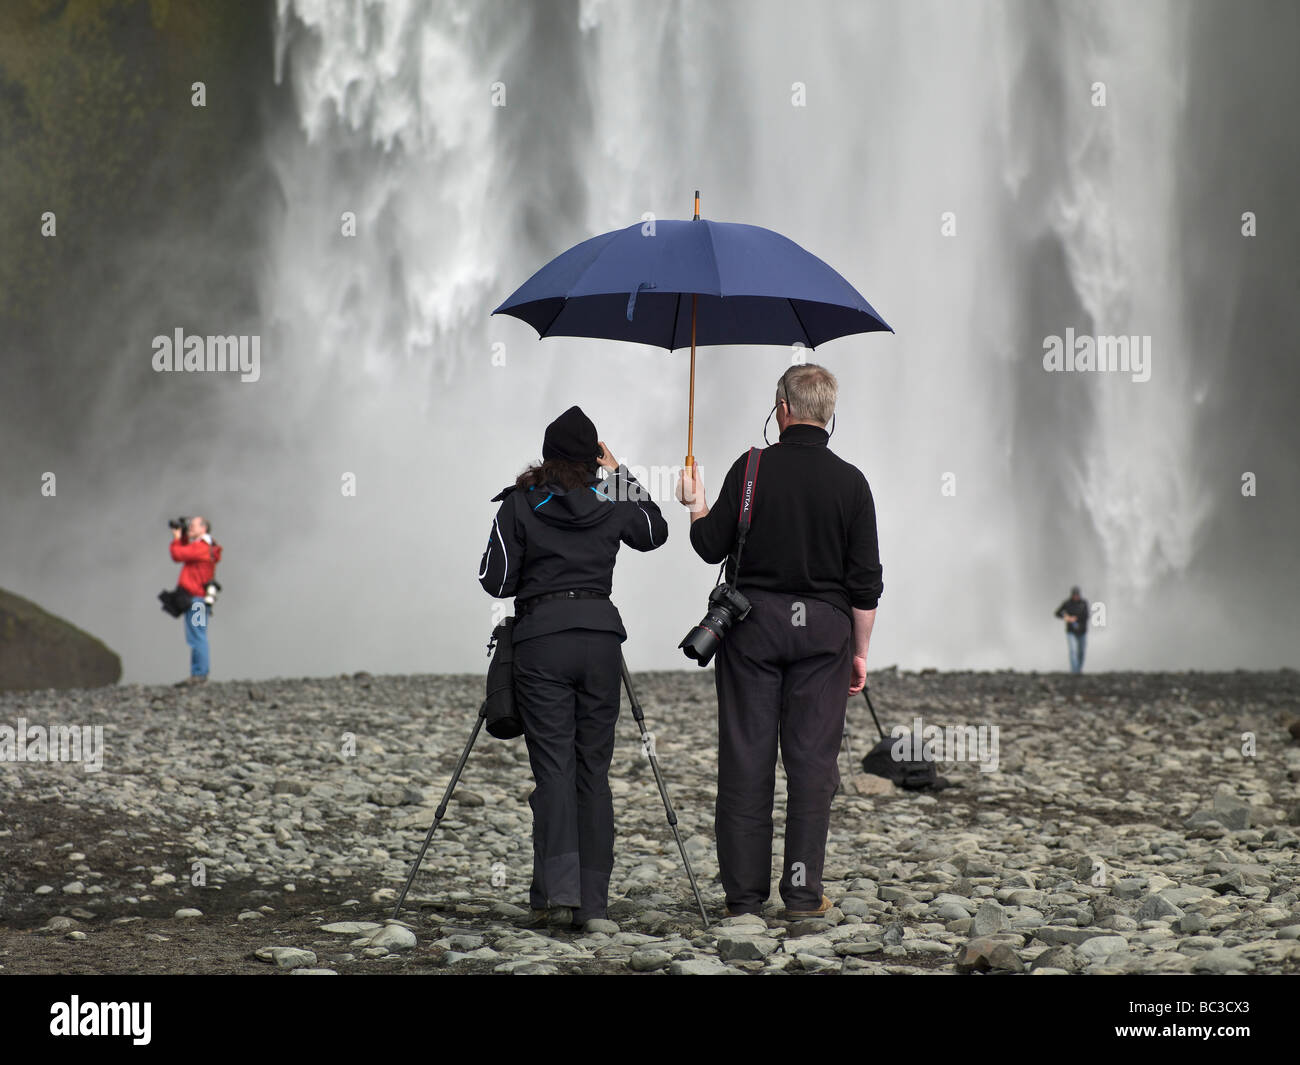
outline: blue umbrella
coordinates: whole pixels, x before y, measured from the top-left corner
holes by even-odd
[[[686,465],[692,466],[695,346],[720,344],[817,345],[844,335],[892,330],[853,286],[827,264],[784,236],[758,226],[700,220],[698,191],[694,219],[640,223],[585,240],[547,263],[491,313],[513,315],[534,327],[540,336],[578,336],[635,342],[674,350],[691,347],[690,400]]]

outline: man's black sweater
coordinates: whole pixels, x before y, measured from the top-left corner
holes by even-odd
[[[829,450],[826,430],[810,424],[793,424],[781,434],[780,442],[763,450],[757,478],[752,517],[741,561],[739,590],[758,589],[805,595],[827,601],[852,617],[850,608],[875,609],[883,589],[873,497],[866,479],[858,469]],[[747,456],[743,453],[729,469],[717,501],[707,516],[692,523],[689,536],[694,550],[707,562],[718,563],[735,551],[738,514]],[[734,580],[734,553],[727,563],[726,580]]]

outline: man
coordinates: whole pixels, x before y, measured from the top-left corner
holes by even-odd
[[[1084,658],[1088,617],[1088,601],[1081,598],[1079,586],[1071,587],[1070,597],[1059,606],[1053,615],[1065,620],[1071,672],[1076,674],[1081,673]]]
[[[183,563],[177,587],[192,596],[191,604],[184,614],[185,636],[191,651],[190,677],[182,684],[201,684],[207,681],[210,664],[207,627],[211,614],[203,601],[208,583],[213,580],[216,562],[220,561],[222,548],[212,540],[209,522],[199,515],[189,519],[183,538],[181,528],[172,528],[171,559]]]
[[[791,366],[777,384],[775,411],[781,438],[763,451],[737,587],[752,603],[751,613],[724,638],[716,656],[715,678],[719,707],[719,769],[715,824],[719,861],[729,915],[758,914],[770,895],[775,767],[779,743],[788,781],[784,866],[779,888],[788,917],[821,916],[831,907],[821,888],[831,800],[839,783],[838,761],[848,696],[865,685],[867,652],[882,585],[873,497],[863,473],[828,450],[826,428],[836,406],[837,382],[821,365]],[[683,472],[677,497],[691,509],[691,545],[707,563],[728,559],[726,578],[733,581],[739,505],[747,455],[740,456],[727,473],[716,508],[709,508],[696,467]]]

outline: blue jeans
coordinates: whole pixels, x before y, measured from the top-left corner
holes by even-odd
[[[1071,673],[1081,673],[1084,659],[1086,640],[1086,634],[1077,634],[1066,632],[1069,651]]]
[[[209,649],[207,631],[207,623],[211,618],[206,606],[201,599],[195,599],[185,613],[184,620],[186,641],[191,649],[191,676],[206,676],[209,671]]]

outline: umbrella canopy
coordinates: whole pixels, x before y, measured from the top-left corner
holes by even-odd
[[[635,342],[674,350],[692,345],[693,302],[695,345],[744,344],[816,346],[846,334],[893,330],[852,286],[827,264],[781,234],[757,226],[696,219],[637,224],[583,241],[545,265],[492,312],[517,316],[545,336],[590,337]]]
[[[673,350],[691,347],[686,467],[693,466],[695,350],[698,345],[751,344],[816,347],[825,341],[849,334],[893,330],[839,273],[786,237],[758,226],[701,220],[697,190],[694,219],[645,222],[594,237],[571,248],[540,269],[493,312],[514,316],[533,326],[540,336],[577,336],[635,342]]]

